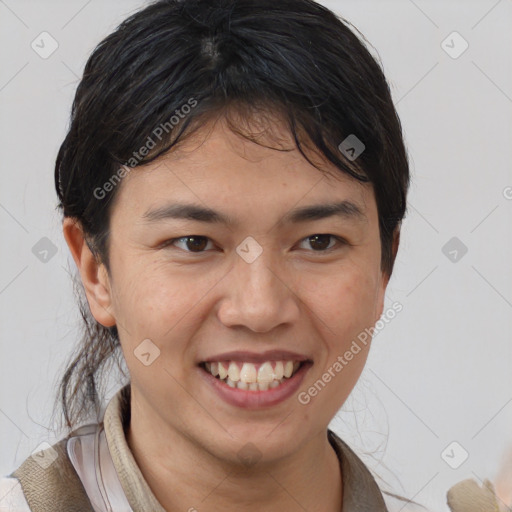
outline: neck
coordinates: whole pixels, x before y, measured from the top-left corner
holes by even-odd
[[[291,512],[309,510],[320,510],[328,512],[339,512],[342,508],[342,484],[340,464],[336,453],[327,438],[326,432],[322,432],[309,441],[295,453],[278,461],[247,466],[219,459],[185,436],[163,423],[156,428],[154,418],[150,420],[140,407],[134,406],[132,395],[132,411],[130,424],[127,433],[127,442],[144,477],[157,499],[165,510],[204,511],[214,510],[254,512],[264,510],[270,512],[286,510]]]

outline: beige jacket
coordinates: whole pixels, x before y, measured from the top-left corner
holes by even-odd
[[[127,443],[125,433],[130,413],[130,389],[128,384],[112,398],[106,409],[102,423],[83,426],[48,449],[28,457],[22,465],[8,477],[0,480],[0,512],[143,512],[165,512],[148,485],[138,467]],[[343,486],[343,503],[342,512],[388,512],[386,501],[371,473],[348,445],[330,430],[328,438],[338,454],[342,470]]]

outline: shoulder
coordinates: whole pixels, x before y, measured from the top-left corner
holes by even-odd
[[[68,443],[74,434],[71,434],[52,445],[46,443],[46,447],[28,456],[17,469],[7,476],[0,479],[0,512],[35,512],[52,510],[54,512],[60,511],[73,512],[92,511],[91,505],[78,474],[69,457]]]
[[[11,477],[0,477],[0,512],[31,512],[25,497],[20,483],[18,479]]]
[[[342,471],[344,499],[343,506],[349,510],[369,510],[383,512],[431,512],[425,506],[394,493],[381,489],[371,471],[353,449],[329,428],[328,435],[339,456],[342,467]],[[363,501],[365,506],[360,507]]]
[[[48,504],[45,498],[53,493],[62,481],[63,457],[66,439],[65,438],[52,446],[47,444],[46,448],[30,455],[10,475],[0,478],[0,512],[32,512],[33,502]]]

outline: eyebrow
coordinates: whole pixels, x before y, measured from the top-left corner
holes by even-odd
[[[340,218],[357,221],[366,221],[367,217],[359,206],[353,202],[348,200],[344,200],[336,203],[325,203],[296,208],[287,213],[279,222],[279,224],[290,223],[294,224],[323,219],[335,216]],[[211,223],[216,223],[230,225],[234,225],[235,221],[229,216],[204,206],[186,203],[176,203],[148,210],[143,214],[143,218],[146,222],[151,223],[169,219],[183,219]]]

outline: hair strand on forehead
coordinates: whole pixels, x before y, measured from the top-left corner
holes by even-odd
[[[61,213],[79,223],[94,252],[109,272],[109,220],[119,189],[118,183],[129,173],[178,147],[215,116],[228,116],[230,128],[259,144],[266,144],[269,139],[253,129],[256,114],[269,121],[276,115],[285,122],[294,143],[304,158],[314,165],[312,155],[318,156],[338,169],[340,174],[373,185],[379,220],[382,272],[391,276],[394,261],[393,239],[406,212],[406,199],[409,182],[409,167],[400,121],[392,101],[390,90],[380,65],[344,20],[312,0],[160,0],[152,3],[125,20],[95,48],[87,62],[73,102],[69,130],[58,152],[55,167],[55,186]],[[114,359],[124,376],[117,328],[102,327],[91,315],[86,300],[82,297],[83,336],[60,382],[59,398],[67,428],[71,430],[83,421],[97,416],[104,394],[102,390],[103,377]],[[365,148],[355,160],[339,149],[348,137],[356,137]],[[279,140],[273,140],[273,149],[284,150]]]

